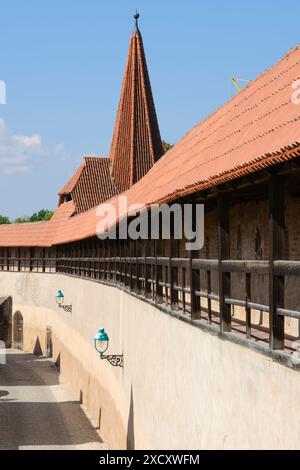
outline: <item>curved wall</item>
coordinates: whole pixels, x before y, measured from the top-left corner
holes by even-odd
[[[12,273],[0,273],[0,296],[11,295],[13,299],[13,313],[20,310],[24,319],[24,349],[32,353],[38,345],[46,354],[47,328],[52,330],[53,357],[60,362],[61,374],[71,387],[77,398],[82,400],[89,414],[100,426],[101,433],[111,449],[134,448],[153,449],[296,448],[300,448],[300,373],[281,365],[264,356],[241,346],[221,339],[183,322],[121,290],[90,281],[54,274]],[[93,337],[100,326],[105,327],[111,338],[109,353],[114,354],[124,353],[124,369],[117,369],[100,360],[93,346]],[[72,314],[56,307],[55,294],[58,288],[64,291],[66,304],[73,303]]]

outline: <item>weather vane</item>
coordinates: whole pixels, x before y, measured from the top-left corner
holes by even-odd
[[[138,20],[140,16],[140,15],[136,9],[136,13],[134,14],[135,24],[135,31],[138,32],[139,30],[138,24]]]

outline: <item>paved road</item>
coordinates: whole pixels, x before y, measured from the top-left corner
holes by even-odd
[[[79,403],[74,398],[65,384],[60,384],[58,371],[51,361],[12,350],[7,350],[7,365],[0,365],[0,450],[9,449],[15,450],[40,449],[95,449],[99,450],[106,449],[98,434],[86,417]]]

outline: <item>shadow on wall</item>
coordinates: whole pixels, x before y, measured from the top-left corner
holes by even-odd
[[[60,353],[59,353],[55,361],[55,365],[57,368],[59,372],[60,370],[61,358]]]
[[[23,332],[24,326],[23,317],[20,311],[16,311],[13,317],[13,347],[16,349],[23,350]]]
[[[130,405],[128,421],[127,430],[127,450],[135,450],[135,446],[134,425],[134,409],[133,390],[131,385]]]
[[[37,337],[36,340],[35,345],[33,350],[33,354],[36,356],[42,356],[43,354],[43,353],[39,337]]]
[[[53,348],[52,333],[52,329],[51,327],[47,327],[46,332],[46,356],[50,358],[53,356]]]

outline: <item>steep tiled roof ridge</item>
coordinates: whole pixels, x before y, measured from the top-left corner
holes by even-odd
[[[63,204],[64,200],[64,196],[68,195],[75,202],[76,211],[80,213],[85,211],[100,204],[106,200],[117,195],[118,193],[116,186],[111,176],[111,163],[109,158],[105,156],[99,156],[90,154],[83,157],[83,162],[77,170],[74,175],[59,194],[59,205]]]
[[[162,156],[163,152],[159,128],[144,50],[142,37],[139,30],[135,30],[130,39],[130,44],[120,97],[110,153],[110,157],[112,162],[112,175],[119,192],[123,192],[144,176],[158,159]]]
[[[83,170],[85,163],[84,161],[83,161],[72,176],[69,180],[59,192],[59,196],[61,196],[70,193],[74,188]]]
[[[107,158],[109,157],[93,154],[87,154],[83,156],[83,160],[75,172],[71,177],[69,180],[59,192],[59,195],[67,194],[71,192],[74,188],[86,164],[86,159],[91,158]]]
[[[108,157],[96,157],[86,156],[84,169],[73,191],[72,195],[78,212],[83,212],[104,202],[114,196],[118,194],[115,184],[111,177],[111,163]]]

